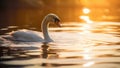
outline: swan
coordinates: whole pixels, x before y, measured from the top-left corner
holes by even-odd
[[[47,15],[46,15],[43,20],[41,24],[42,34],[43,32],[43,38],[41,37],[37,31],[34,31],[25,29],[14,31],[8,34],[10,35],[7,36],[3,38],[5,38],[13,41],[24,42],[53,42],[53,41],[49,35],[48,28],[48,27],[50,23],[54,23],[58,26],[60,27],[61,26],[60,22],[60,18],[55,14],[51,13]]]

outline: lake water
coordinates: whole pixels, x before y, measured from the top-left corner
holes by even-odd
[[[0,43],[0,64],[1,68],[120,68],[120,22],[100,22],[84,23],[80,23],[70,22],[72,23],[66,23],[61,25],[64,26],[60,28],[54,27],[49,28],[50,34],[52,38],[53,38],[55,42],[47,44],[40,43],[36,42],[26,43],[28,42],[22,43],[15,43],[5,40],[1,40]],[[1,35],[1,36],[6,34],[6,33],[11,31],[14,30],[21,29],[21,27],[15,26],[7,26],[5,27],[0,29]],[[28,29],[34,30],[37,28],[33,27],[29,27]]]

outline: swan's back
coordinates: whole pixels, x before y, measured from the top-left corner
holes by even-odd
[[[40,33],[35,31],[27,30],[19,30],[11,33],[12,39],[16,41],[27,42],[43,42],[43,40],[40,36]]]

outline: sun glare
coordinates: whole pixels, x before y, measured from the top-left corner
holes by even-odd
[[[85,21],[86,24],[83,25],[83,27],[81,27],[81,31],[82,29],[84,33],[89,33],[92,28],[91,25],[93,22],[90,18],[88,14],[90,13],[90,9],[86,8],[83,8],[83,15],[79,16],[80,19],[84,21]],[[86,14],[87,14],[87,15],[86,16]]]
[[[86,8],[83,8],[83,15],[78,17],[83,20],[87,23],[92,23],[92,21],[90,19],[89,15],[85,15],[85,14],[89,14],[90,13],[90,9]]]
[[[86,14],[90,13],[90,9],[86,8],[84,8],[83,11],[84,14]]]

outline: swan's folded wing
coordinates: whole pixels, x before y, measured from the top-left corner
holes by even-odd
[[[41,33],[36,31],[26,30],[21,30],[13,32],[8,36],[5,38],[9,38],[9,40],[11,40],[23,42],[41,42],[45,41],[41,38],[43,37],[40,37]]]

